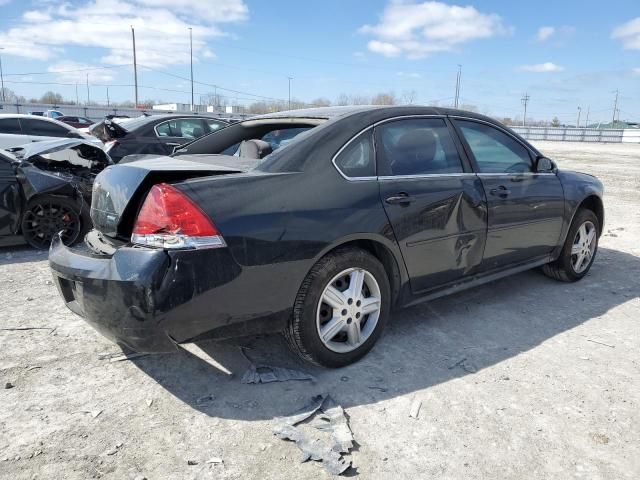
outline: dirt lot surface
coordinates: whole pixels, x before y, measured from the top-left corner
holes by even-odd
[[[396,313],[385,335],[366,359],[344,370],[324,370],[303,365],[290,354],[278,336],[247,340],[248,355],[257,362],[306,370],[318,380],[251,385],[239,382],[249,363],[234,344],[204,343],[172,355],[150,356],[114,363],[100,354],[120,351],[64,307],[50,278],[45,254],[24,249],[0,249],[0,389],[0,478],[7,479],[170,479],[211,478],[232,479],[329,478],[319,462],[300,463],[300,453],[295,444],[278,439],[272,433],[275,417],[291,414],[317,393],[328,393],[345,408],[358,446],[351,456],[355,468],[346,473],[363,478],[433,478],[640,479],[640,145],[593,145],[539,142],[538,146],[562,167],[597,174],[605,183],[607,220],[596,261],[588,277],[576,284],[560,284],[533,271]],[[417,419],[408,417],[413,400],[423,402]],[[222,463],[206,463],[216,456]],[[29,327],[38,330],[5,330]]]

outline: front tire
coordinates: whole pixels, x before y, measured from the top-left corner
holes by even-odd
[[[292,350],[305,360],[318,365],[334,368],[348,365],[363,357],[373,346],[379,337],[388,319],[391,304],[389,279],[383,266],[374,256],[359,248],[347,247],[328,254],[316,263],[303,282],[296,298],[292,317],[284,333]]]
[[[559,281],[574,282],[583,278],[589,271],[597,253],[598,241],[600,235],[598,218],[593,211],[586,209],[580,209],[575,216],[568,233],[559,258],[555,261],[543,266],[544,274]]]

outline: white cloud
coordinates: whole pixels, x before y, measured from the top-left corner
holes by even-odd
[[[640,76],[640,67],[636,67],[638,68],[633,68],[632,71],[633,74],[636,75]]]
[[[61,61],[49,66],[47,72],[56,73],[57,80],[61,82],[70,82],[85,83],[88,77],[90,83],[110,82],[114,79],[114,75],[112,71],[105,69],[96,68],[96,66],[72,61]]]
[[[527,65],[521,66],[517,69],[521,71],[541,73],[556,72],[564,71],[564,67],[558,65],[551,62],[546,62],[546,63]]]
[[[615,28],[612,33],[612,38],[622,41],[624,48],[629,49],[640,50],[640,16]]]
[[[104,54],[100,60],[108,64],[132,64],[131,25],[135,27],[137,54],[139,64],[156,68],[189,62],[189,27],[192,27],[193,37],[194,60],[201,58],[214,58],[215,54],[207,47],[207,40],[227,34],[219,27],[223,24],[240,22],[247,18],[248,9],[243,0],[227,0],[192,2],[184,0],[91,0],[80,5],[64,2],[54,3],[37,11],[28,11],[23,16],[24,24],[0,32],[0,45],[3,45],[5,54],[44,60],[60,57],[66,47],[95,47],[104,49]]]
[[[418,73],[414,72],[407,72],[399,71],[401,72],[397,72],[397,76],[405,78],[417,79],[422,78],[422,75]]]
[[[369,50],[390,57],[398,56],[403,54],[412,59],[421,58],[436,52],[451,51],[457,46],[470,41],[489,38],[501,34],[509,33],[512,29],[506,28],[498,15],[481,13],[472,6],[449,5],[436,1],[418,3],[401,0],[391,0],[384,10],[377,25],[365,25],[359,29],[360,33],[375,36],[368,44]]]
[[[555,32],[556,31],[555,27],[549,26],[542,26],[544,27],[540,27],[537,33],[536,38],[537,36],[538,41],[543,42],[550,38]]]

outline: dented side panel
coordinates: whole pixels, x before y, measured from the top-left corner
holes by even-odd
[[[420,292],[458,280],[464,276],[475,273],[482,261],[487,231],[487,204],[482,184],[475,174],[464,174],[453,176],[439,175],[410,178],[388,178],[380,180],[380,193],[388,217],[401,250],[410,278],[411,288],[414,293]],[[406,193],[414,200],[408,204],[388,204],[384,200],[400,192]]]

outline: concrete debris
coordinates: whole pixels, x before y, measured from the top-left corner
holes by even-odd
[[[10,389],[14,388],[14,386],[11,382],[7,382],[6,381],[4,389],[5,388],[6,389]]]
[[[206,461],[207,464],[219,464],[223,463],[223,459],[222,459],[218,457],[213,457]]]
[[[308,380],[315,381],[315,377],[305,372],[291,369],[262,365],[256,366],[253,365],[246,371],[241,380],[241,383],[246,384],[252,384],[278,382],[282,382],[292,380]]]
[[[188,460],[187,463],[189,466],[193,466],[198,465],[198,461],[194,460]]]
[[[150,407],[152,406],[154,400],[152,399],[147,399],[146,402],[147,406]]]
[[[343,409],[329,396],[318,395],[312,398],[310,402],[293,415],[276,419],[276,424],[274,428],[274,434],[282,439],[294,441],[302,453],[301,461],[305,462],[309,460],[322,461],[324,469],[332,475],[339,475],[343,473],[351,466],[351,462],[344,458],[342,454],[348,454],[353,447],[353,436]],[[332,447],[326,447],[318,438],[312,439],[295,425],[315,415],[320,409],[323,413],[322,417],[327,423],[315,427],[331,434]]]
[[[410,410],[409,417],[416,419],[418,419],[421,406],[422,402],[419,398],[414,398],[413,402],[412,402]]]

